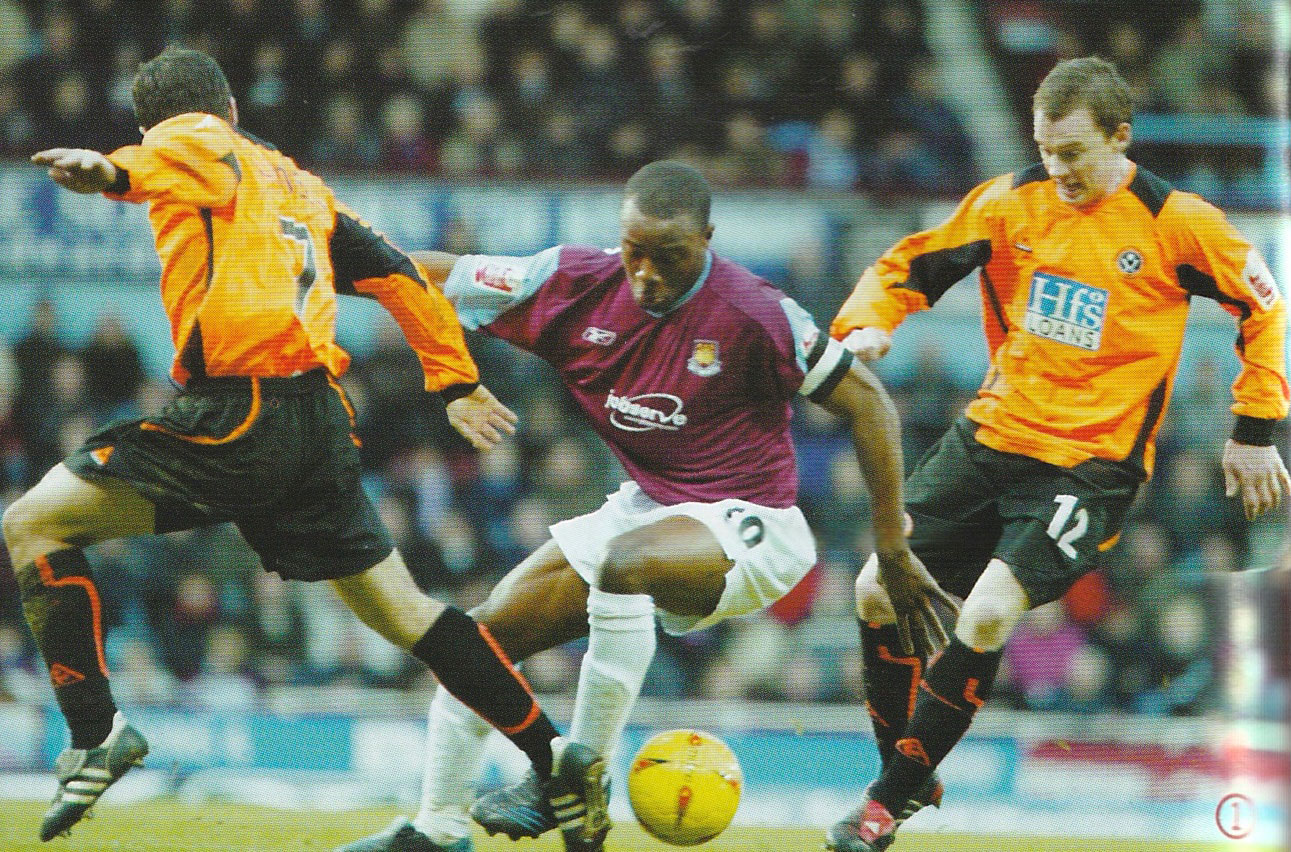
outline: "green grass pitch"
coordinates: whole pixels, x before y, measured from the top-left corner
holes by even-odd
[[[41,844],[35,836],[44,803],[5,801],[0,802],[0,849],[4,852],[206,852],[286,852],[290,850],[327,851],[384,827],[396,813],[390,809],[339,812],[285,811],[231,804],[189,805],[173,801],[155,801],[133,806],[102,805],[73,830],[72,836]],[[977,836],[909,833],[891,847],[892,852],[1148,852],[1216,852],[1239,849],[1243,852],[1276,852],[1270,847],[1242,844],[1188,844],[1136,841]],[[824,831],[734,827],[704,846],[705,852],[820,852]],[[606,852],[664,852],[670,848],[647,836],[632,822],[619,822],[606,842]],[[477,852],[562,852],[557,834],[514,844],[504,838],[488,838],[481,832],[475,838]]]

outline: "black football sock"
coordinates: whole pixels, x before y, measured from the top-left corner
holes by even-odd
[[[864,666],[863,675],[867,709],[872,720],[881,760],[885,767],[889,761],[896,743],[902,736],[914,708],[918,685],[922,678],[926,660],[917,656],[907,656],[902,653],[898,631],[895,625],[886,625],[860,620],[861,646]]]
[[[955,637],[940,658],[930,667],[920,686],[913,715],[907,725],[905,735],[896,742],[894,754],[871,791],[871,797],[885,806],[891,814],[898,815],[907,802],[925,783],[933,771],[967,731],[977,710],[989,696],[998,669],[1002,651],[982,652],[970,648]]]
[[[33,563],[17,570],[24,615],[47,666],[54,693],[69,727],[72,747],[79,749],[95,747],[103,742],[110,732],[116,707],[111,696],[104,653],[100,598],[91,576],[91,569],[81,548],[69,548],[38,557]]]
[[[559,734],[540,707],[529,686],[485,627],[457,608],[448,607],[412,649],[414,656],[426,663],[447,691],[497,728],[527,754],[540,778],[550,777],[552,768],[551,740]]]

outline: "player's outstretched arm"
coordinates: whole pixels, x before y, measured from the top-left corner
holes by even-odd
[[[948,633],[932,603],[940,600],[953,614],[958,612],[958,602],[941,588],[909,547],[906,538],[904,509],[901,494],[903,470],[899,420],[894,405],[877,377],[868,367],[856,361],[822,405],[850,423],[856,452],[869,490],[880,579],[897,614],[897,625],[905,654],[928,654],[948,643]]]
[[[456,262],[460,256],[455,254],[437,251],[413,251],[408,254],[420,270],[428,283],[442,290]]]
[[[89,149],[53,148],[38,152],[31,157],[31,162],[48,167],[48,175],[58,184],[72,191],[85,194],[99,193],[112,186],[117,176],[117,167],[103,154]]]
[[[490,450],[503,440],[504,435],[514,435],[518,416],[502,403],[483,385],[479,385],[471,394],[458,398],[447,404],[446,409],[450,424],[475,448],[482,451]]]
[[[1252,519],[1281,505],[1285,494],[1291,494],[1291,478],[1275,446],[1248,445],[1229,439],[1226,443],[1222,460],[1225,479],[1226,497],[1240,496],[1247,519]]]

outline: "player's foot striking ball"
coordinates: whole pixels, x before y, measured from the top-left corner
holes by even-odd
[[[481,797],[471,808],[471,817],[490,834],[503,833],[513,840],[523,837],[536,837],[554,827],[560,827],[566,852],[599,852],[611,825],[608,813],[608,781],[603,757],[585,745],[556,737],[552,744],[554,765],[551,778],[542,783],[532,771],[516,784]]]
[[[473,843],[469,837],[463,838],[453,843],[445,845],[436,843],[429,837],[421,832],[405,818],[399,817],[384,831],[338,848],[333,852],[473,852]]]
[[[55,770],[59,785],[50,807],[43,817],[40,832],[40,840],[47,841],[69,831],[97,801],[103,792],[133,766],[142,764],[142,759],[149,752],[147,742],[139,732],[127,723],[123,715],[118,712],[114,717],[111,732],[101,745],[90,749],[65,749],[56,759]]]
[[[557,827],[556,817],[544,793],[542,783],[536,772],[530,769],[520,781],[513,785],[496,790],[480,797],[471,807],[470,814],[473,820],[484,828],[490,836],[500,833],[504,834],[514,841],[523,837],[536,838],[548,831]]]

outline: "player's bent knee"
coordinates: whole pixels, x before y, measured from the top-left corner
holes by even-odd
[[[983,650],[997,650],[1003,646],[1009,635],[1030,606],[1028,595],[1005,562],[997,558],[992,559],[964,603],[956,628],[956,634],[964,643]]]
[[[957,637],[965,644],[983,651],[994,651],[1001,648],[1025,611],[1010,600],[990,597],[980,597],[975,600],[971,594],[963,606],[955,631]]]
[[[889,597],[878,581],[878,566],[876,557],[872,554],[855,581],[855,592],[856,610],[858,618],[868,623],[891,624],[896,623],[896,614]]]
[[[603,591],[615,594],[642,594],[649,593],[649,578],[651,559],[646,549],[638,539],[629,533],[618,537],[611,542],[607,556],[600,569],[598,586]]]
[[[859,581],[856,590],[856,609],[858,618],[869,623],[892,624],[896,623],[896,613],[884,589],[876,583],[862,585]]]
[[[26,545],[40,534],[42,512],[38,501],[29,491],[4,510],[2,522],[4,539],[15,563],[29,562],[30,558],[25,555]]]
[[[2,526],[4,539],[7,545],[11,547],[21,537],[23,522],[19,506],[20,500],[15,502],[6,508],[0,521],[0,526]]]

